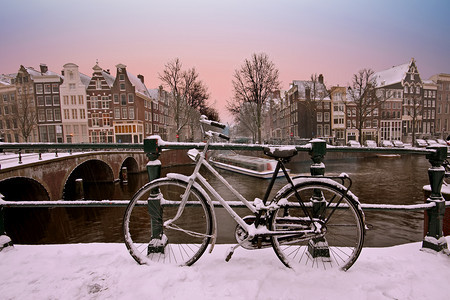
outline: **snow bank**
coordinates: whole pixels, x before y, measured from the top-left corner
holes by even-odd
[[[252,251],[237,249],[229,263],[224,262],[225,253],[230,245],[217,245],[212,254],[205,253],[199,261],[190,267],[139,266],[131,257],[123,244],[22,245],[0,252],[0,298],[5,299],[203,299],[334,299],[447,299],[450,292],[448,285],[450,274],[450,257],[443,254],[436,254],[420,251],[421,242],[387,248],[364,248],[360,257],[353,267],[347,272],[337,271],[330,272],[308,269],[297,271],[285,268],[271,249]]]

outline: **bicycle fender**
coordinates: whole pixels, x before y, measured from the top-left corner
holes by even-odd
[[[211,240],[211,244],[209,252],[211,253],[213,251],[215,244],[217,236],[217,223],[216,216],[214,208],[214,206],[210,197],[208,194],[201,185],[196,182],[193,183],[193,188],[195,188],[198,192],[204,196],[207,202],[207,205],[209,205],[213,221],[213,236]],[[190,177],[188,176],[177,173],[167,173],[166,178],[179,180],[186,183],[187,184],[189,184]]]
[[[355,195],[343,185],[329,178],[319,177],[301,177],[299,178],[294,178],[292,179],[294,186],[301,184],[308,183],[312,184],[317,183],[325,183],[335,187],[337,189],[342,191],[346,191],[346,195],[354,202],[357,208],[360,212],[364,220],[365,216],[363,211],[359,200],[357,196]],[[291,184],[287,184],[281,188],[275,195],[274,199],[280,198],[287,190],[291,188]]]

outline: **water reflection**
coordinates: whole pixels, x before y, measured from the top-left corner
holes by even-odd
[[[106,208],[59,208],[34,210],[22,209],[7,209],[6,230],[15,243],[26,243],[30,244],[49,243],[110,242],[123,242],[121,228],[124,208]],[[422,186],[428,183],[427,170],[430,164],[423,156],[405,155],[400,158],[365,157],[330,160],[325,161],[327,174],[347,173],[353,180],[352,191],[362,203],[407,204],[423,203]],[[365,246],[385,246],[423,240],[423,212],[392,212],[366,211],[366,221],[370,229],[367,234]],[[86,199],[130,199],[136,190],[146,182],[147,174],[129,174],[129,185],[122,185],[118,183],[105,184],[85,187]],[[231,184],[247,198],[263,197],[268,180],[258,179],[221,170],[220,172]],[[223,209],[217,209],[219,228],[219,243],[233,243],[235,223]],[[227,201],[236,200],[217,179],[207,175],[208,180]],[[309,173],[309,162],[292,162],[288,167],[296,174]],[[191,165],[163,170],[163,176],[168,172],[179,172],[187,175],[192,169]],[[287,183],[281,177],[274,186],[275,191]],[[248,214],[247,209],[242,209],[239,214],[244,215]],[[23,213],[29,217],[33,214],[31,219],[24,220]],[[23,222],[30,226],[24,226]]]

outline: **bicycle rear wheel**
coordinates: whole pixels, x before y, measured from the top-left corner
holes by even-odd
[[[275,236],[271,238],[273,248],[281,261],[290,268],[309,267],[327,270],[337,268],[345,270],[351,267],[358,257],[363,246],[364,238],[364,217],[352,193],[345,193],[345,188],[331,180],[301,179],[295,183],[295,189],[287,188],[279,192],[275,200],[276,202],[284,205],[274,212],[270,225],[270,230],[297,230],[301,228],[309,229],[313,227],[308,216],[309,214],[323,226],[321,236],[308,235],[302,236]],[[299,195],[307,211],[302,209],[294,193]]]
[[[163,223],[174,218],[179,210],[183,194],[186,192],[187,184],[181,180],[165,178],[154,181],[143,186],[132,198],[125,212],[123,223],[123,231],[127,248],[134,259],[140,264],[146,264],[157,263],[179,265],[191,265],[200,258],[206,249],[212,236],[212,218],[210,208],[204,196],[195,187],[191,188],[186,206],[181,210],[181,214],[169,227]]]

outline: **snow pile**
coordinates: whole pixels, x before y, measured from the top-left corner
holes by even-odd
[[[186,299],[337,299],[448,299],[449,294],[448,281],[450,277],[450,256],[420,251],[421,242],[388,248],[364,248],[360,257],[353,267],[347,272],[337,271],[330,272],[308,269],[295,271],[285,268],[271,249],[252,251],[238,249],[229,263],[224,262],[225,253],[230,245],[216,245],[212,254],[205,253],[192,267],[140,266],[131,257],[123,244],[21,245],[0,252],[0,299]]]

